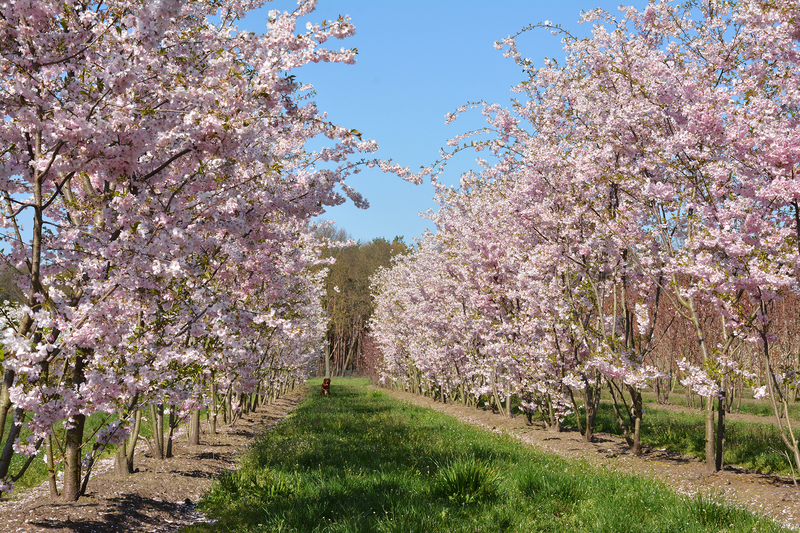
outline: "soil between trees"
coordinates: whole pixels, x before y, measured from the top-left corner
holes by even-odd
[[[112,458],[106,459],[89,483],[87,496],[70,503],[50,499],[46,484],[20,494],[16,500],[0,501],[0,531],[19,532],[96,533],[113,532],[170,532],[207,519],[195,511],[196,503],[220,472],[235,468],[237,459],[255,435],[267,431],[287,415],[308,394],[308,388],[302,387],[273,403],[262,407],[240,420],[232,427],[223,427],[217,435],[201,434],[201,446],[189,447],[182,434],[176,442],[176,457],[165,461],[158,461],[138,453],[136,464],[140,471],[134,475],[122,477],[113,475]],[[656,478],[688,496],[699,492],[719,495],[721,499],[766,515],[794,528],[800,528],[800,489],[794,487],[789,479],[749,472],[729,467],[717,474],[706,474],[705,465],[695,459],[663,451],[648,449],[639,457],[629,454],[623,439],[605,434],[597,434],[595,443],[586,443],[576,431],[549,433],[540,426],[527,426],[524,417],[506,418],[487,411],[450,403],[444,404],[412,394],[380,389],[396,398],[447,413],[464,422],[509,435],[543,450],[616,470]]]
[[[114,475],[113,457],[106,458],[98,465],[89,482],[86,495],[74,503],[51,499],[47,483],[19,494],[16,499],[0,501],[0,532],[90,533],[147,532],[159,533],[176,531],[186,525],[207,520],[194,509],[198,501],[219,473],[235,468],[237,459],[256,434],[267,431],[285,417],[305,396],[307,388],[301,387],[270,404],[259,407],[257,411],[244,416],[232,426],[222,426],[216,435],[209,434],[207,424],[202,423],[201,445],[189,447],[185,433],[180,434],[173,444],[175,457],[163,461],[155,460],[146,453],[147,446],[142,443],[137,447],[135,466],[140,471],[127,477]]]

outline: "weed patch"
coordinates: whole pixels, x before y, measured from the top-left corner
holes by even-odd
[[[481,501],[493,501],[497,496],[501,478],[498,472],[498,467],[494,467],[473,457],[457,457],[441,467],[437,473],[434,483],[434,494],[444,498],[450,502],[460,505],[467,505]]]

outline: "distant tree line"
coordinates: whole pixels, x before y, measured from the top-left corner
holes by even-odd
[[[335,263],[330,266],[325,285],[327,294],[321,300],[329,319],[327,334],[327,360],[322,361],[321,369],[326,375],[335,376],[365,372],[364,347],[368,332],[368,323],[374,309],[374,303],[370,294],[370,278],[379,267],[389,267],[393,256],[407,253],[410,249],[404,242],[402,236],[397,236],[391,241],[379,237],[365,243],[359,242],[353,244],[349,235],[344,229],[329,226],[318,229],[318,238],[332,242],[327,251],[327,256],[335,259]]]

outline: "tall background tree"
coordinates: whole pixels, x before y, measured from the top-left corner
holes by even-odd
[[[327,359],[322,363],[326,376],[343,376],[349,373],[359,373],[364,371],[364,345],[368,330],[368,323],[375,307],[370,292],[370,278],[378,268],[389,266],[394,256],[407,253],[409,249],[401,236],[397,236],[391,241],[380,237],[365,243],[353,243],[345,230],[331,226],[323,226],[317,232],[318,237],[329,242],[327,252],[323,255],[335,261],[329,268],[325,285],[326,293],[321,302],[328,316],[327,343]]]

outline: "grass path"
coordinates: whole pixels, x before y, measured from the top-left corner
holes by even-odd
[[[214,525],[193,526],[188,532],[222,531],[395,532],[581,532],[598,531],[655,532],[782,531],[778,525],[735,508],[718,505],[706,498],[683,498],[657,482],[543,454],[508,437],[471,427],[443,414],[395,400],[382,392],[367,389],[366,380],[339,379],[330,399],[312,395],[275,429],[257,440],[236,471],[220,478],[201,502],[201,509],[218,520]]]

